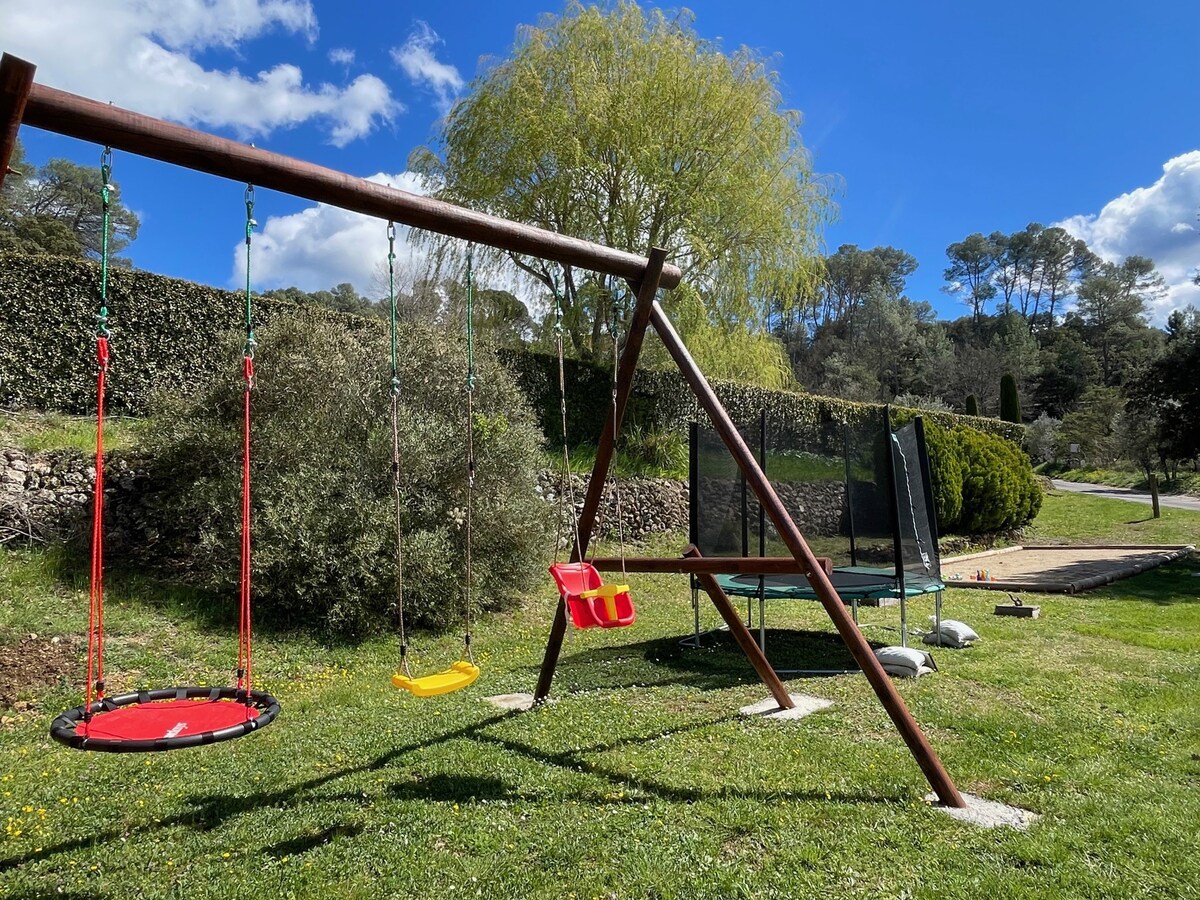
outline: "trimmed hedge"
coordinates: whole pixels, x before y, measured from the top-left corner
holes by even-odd
[[[237,293],[147,273],[117,269],[109,271],[109,320],[112,361],[108,379],[107,405],[115,412],[138,415],[149,411],[157,393],[186,397],[202,389],[222,372],[241,365],[222,341],[223,336],[242,327],[245,297]],[[64,257],[0,254],[0,405],[86,414],[95,407],[95,361],[93,340],[101,271],[96,263]],[[335,324],[350,330],[383,328],[381,322],[268,298],[255,297],[255,326],[268,326],[281,312],[290,318]]]
[[[882,404],[856,402],[798,392],[773,390],[719,379],[711,385],[734,421],[755,421],[761,409],[766,409],[771,423],[778,426],[846,422],[852,425],[879,419]],[[686,434],[687,423],[694,420],[707,421],[680,372],[672,370],[639,370],[626,412],[625,433],[634,428],[650,432],[672,431]],[[607,412],[611,393],[611,370],[568,358],[564,366],[567,387],[568,434],[572,444],[597,442]],[[519,350],[500,350],[500,361],[511,371],[536,413],[551,445],[557,445],[561,439],[557,361],[553,355]],[[919,414],[926,422],[950,429],[964,424],[979,431],[995,435],[1018,447],[1024,436],[1023,426],[988,418],[963,416],[947,412],[893,408],[893,420],[900,425]]]

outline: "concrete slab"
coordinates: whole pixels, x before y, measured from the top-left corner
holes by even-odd
[[[832,701],[826,699],[804,694],[789,694],[795,706],[791,709],[781,708],[774,698],[770,697],[757,703],[743,707],[739,711],[741,715],[780,720],[790,720],[803,718],[822,709],[828,708],[833,705]]]
[[[534,695],[530,693],[511,693],[485,697],[484,699],[497,708],[505,710],[529,710],[534,704]]]
[[[930,793],[925,797],[934,807],[956,819],[985,828],[1008,827],[1025,832],[1039,816],[1035,813],[994,801],[987,800],[965,792],[960,792],[967,805],[964,809],[948,807],[938,803],[936,794]]]

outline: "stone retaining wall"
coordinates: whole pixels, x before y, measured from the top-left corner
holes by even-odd
[[[94,459],[77,451],[54,451],[31,453],[15,449],[2,449],[0,453],[0,543],[39,541],[87,536],[95,478]],[[149,482],[140,460],[130,454],[113,452],[106,455],[105,479],[106,543],[118,547],[135,534],[144,537],[146,531],[142,503]]]
[[[0,542],[63,539],[87,536],[95,472],[92,458],[75,450],[32,453],[14,449],[0,450]],[[687,531],[689,490],[685,481],[649,477],[621,479],[619,488],[620,528],[617,519],[618,495],[615,479],[609,479],[604,489],[595,532],[606,539],[617,539],[622,531],[625,542],[640,542],[655,534]],[[133,454],[113,450],[106,458],[106,541],[114,548],[131,539],[152,539],[143,505],[151,487],[143,461]],[[835,534],[841,526],[843,483],[837,482],[779,484],[775,486],[805,533]],[[560,512],[559,533],[569,536],[573,525],[561,496],[565,489],[559,472],[541,472],[536,490]],[[570,481],[576,515],[581,510],[590,476],[574,475]],[[707,484],[708,497],[719,496],[725,485]],[[705,515],[713,521],[722,514],[715,502]],[[727,512],[736,515],[736,507]]]

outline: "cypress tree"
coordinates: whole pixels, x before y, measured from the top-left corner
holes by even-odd
[[[1000,385],[1000,420],[1019,424],[1021,420],[1020,402],[1015,379],[1011,373],[1005,373],[1002,377]]]
[[[976,396],[973,393],[966,396],[965,407],[965,414],[971,416],[979,416],[979,411],[978,404]]]

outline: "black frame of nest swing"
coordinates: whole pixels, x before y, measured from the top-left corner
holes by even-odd
[[[877,420],[867,420],[855,426],[831,421],[806,426],[774,422],[764,407],[751,425],[738,424],[739,431],[758,458],[759,465],[778,487],[784,479],[770,475],[772,452],[789,443],[784,452],[811,446],[823,447],[827,462],[833,458],[832,448],[837,447],[844,483],[837,537],[845,539],[840,553],[821,548],[834,562],[832,579],[858,626],[891,629],[895,626],[859,622],[859,605],[899,606],[901,645],[908,646],[908,599],[934,594],[934,633],[940,633],[944,584],[941,576],[935,503],[923,419],[919,416],[894,429],[890,406],[884,406]],[[707,557],[776,557],[770,552],[777,541],[772,524],[713,430],[698,421],[689,424],[689,542]],[[815,600],[804,575],[750,573],[717,576],[726,594],[747,598],[745,622],[765,654],[767,647],[766,600]],[[709,506],[713,498],[702,487],[705,455],[720,462],[736,480],[734,504],[738,512],[732,523],[725,515],[714,529]],[[700,621],[700,583],[692,574],[693,633],[679,641],[681,646],[695,649],[707,646],[726,626],[703,630]],[[885,435],[890,436],[882,473],[874,470],[875,480],[855,478],[856,459]],[[862,671],[854,665],[840,668],[775,668],[780,674],[835,675]],[[864,558],[878,558],[883,538],[890,549],[889,566],[864,565]],[[904,440],[916,451],[917,466],[908,466]],[[713,536],[719,531],[727,538],[732,527],[735,547]],[[803,509],[788,509],[796,521],[804,520]],[[906,504],[912,504],[912,516],[906,518],[902,513]],[[876,546],[864,546],[864,538],[876,540]],[[755,600],[759,611],[755,629]],[[880,499],[879,486],[887,488]]]

